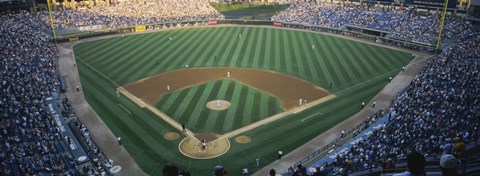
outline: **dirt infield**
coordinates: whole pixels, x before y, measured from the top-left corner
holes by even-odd
[[[227,152],[230,147],[230,143],[228,139],[218,140],[220,136],[219,134],[209,133],[199,133],[194,135],[195,138],[187,137],[180,142],[179,147],[180,152],[186,156],[196,159],[205,159],[214,158],[219,156]],[[201,140],[206,140],[206,144],[207,145],[203,146]]]
[[[159,101],[162,95],[169,92],[186,88],[205,83],[222,79],[232,79],[259,90],[279,99],[281,102],[282,109],[286,110],[298,107],[298,102],[299,98],[303,99],[307,98],[309,102],[328,96],[329,92],[311,83],[301,79],[280,73],[271,71],[247,68],[227,67],[219,68],[187,68],[164,73],[147,78],[122,86],[126,90],[136,97],[140,99],[147,104],[152,105]],[[230,77],[227,77],[227,72],[230,72]],[[170,90],[166,90],[168,86]]]

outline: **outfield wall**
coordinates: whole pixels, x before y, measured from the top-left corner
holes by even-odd
[[[245,25],[274,26],[289,28],[295,28],[315,31],[331,33],[352,37],[358,38],[388,45],[412,49],[420,51],[433,53],[436,51],[434,45],[426,43],[422,43],[400,39],[395,39],[383,37],[390,33],[387,31],[377,31],[372,29],[362,28],[352,26],[343,28],[332,28],[320,26],[315,26],[300,24],[275,22],[266,20],[228,20],[189,21],[183,22],[174,22],[144,25],[112,29],[104,29],[66,35],[57,36],[56,42],[62,43],[65,42],[69,42],[84,39],[109,35],[118,34],[123,34],[148,31],[169,28],[176,28],[180,27],[217,25],[221,24],[226,25]]]

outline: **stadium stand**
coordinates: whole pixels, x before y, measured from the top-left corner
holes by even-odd
[[[398,39],[433,44],[437,41],[440,14],[438,12],[426,13],[415,9],[400,7],[395,7],[383,8],[378,10],[362,7],[357,4],[336,3],[320,2],[310,1],[312,2],[295,2],[286,10],[272,17],[272,21],[277,21],[289,23],[296,23],[309,25],[343,29],[348,25],[377,30],[388,31],[387,37]],[[466,22],[462,19],[453,15],[449,15],[445,21],[445,27],[442,35],[443,41],[447,41],[455,36],[471,25]]]
[[[327,157],[334,159],[328,162],[322,159],[309,167],[311,168],[322,168],[322,174],[335,175],[342,175],[367,170],[367,173],[380,168],[391,169],[396,167],[396,163],[404,163],[406,157],[410,151],[415,149],[427,157],[437,156],[443,154],[453,154],[460,159],[464,157],[463,153],[466,144],[470,148],[474,146],[478,146],[479,138],[478,128],[480,124],[478,117],[479,112],[480,88],[479,66],[480,50],[480,29],[472,28],[470,33],[464,33],[458,43],[447,48],[439,55],[429,59],[423,70],[402,93],[397,96],[389,109],[392,113],[384,116],[390,120],[381,125],[366,131],[356,139],[348,142],[351,146]],[[298,173],[300,169],[293,169],[291,175]],[[434,157],[434,161],[438,163],[439,157]]]
[[[1,132],[0,139],[0,159],[1,165],[0,175],[79,175],[83,174],[94,175],[108,175],[108,168],[101,164],[109,162],[106,158],[96,156],[100,153],[96,147],[91,151],[97,151],[95,155],[76,157],[76,154],[85,155],[85,149],[79,146],[79,141],[73,135],[72,130],[66,125],[67,111],[61,109],[59,95],[59,89],[58,72],[56,68],[56,49],[50,37],[44,33],[42,25],[35,14],[23,12],[21,13],[4,15],[0,17],[0,30],[2,34],[0,38],[1,61],[0,108],[0,128]],[[92,150],[87,147],[87,151]]]
[[[74,29],[80,27],[100,25],[104,28],[116,28],[150,24],[155,24],[168,22],[187,21],[193,21],[213,19],[221,19],[225,18],[204,0],[183,0],[179,1],[165,0],[151,0],[145,3],[135,3],[126,1],[113,6],[95,6],[91,8],[85,8],[81,10],[64,9],[60,8],[52,13],[55,20],[54,27],[60,29]],[[50,27],[50,18],[48,12],[44,11],[40,13],[42,21],[45,25]]]

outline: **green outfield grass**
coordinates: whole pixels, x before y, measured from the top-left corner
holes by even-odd
[[[276,152],[280,149],[287,153],[359,111],[361,101],[369,102],[388,82],[388,77],[396,75],[411,59],[411,55],[407,53],[320,34],[275,28],[233,27],[217,27],[211,28],[180,29],[100,40],[78,44],[74,48],[83,88],[87,100],[97,113],[115,134],[122,137],[122,141],[129,152],[146,173],[152,175],[160,175],[163,165],[168,162],[175,163],[181,168],[199,175],[211,175],[214,165],[222,164],[233,175],[239,175],[241,168],[248,168],[252,172],[258,170],[255,166],[255,158],[261,155],[261,165],[265,166],[276,159]],[[227,153],[217,158],[202,160],[191,159],[182,155],[178,150],[178,144],[184,136],[174,141],[167,141],[162,137],[166,132],[177,131],[148,110],[140,108],[125,97],[116,98],[115,90],[118,86],[161,73],[183,68],[185,64],[195,67],[223,67],[230,66],[256,68],[276,71],[303,79],[325,88],[335,94],[337,98],[302,112],[256,128],[243,134],[253,138],[249,144],[238,144],[230,138],[231,148]],[[190,128],[200,130],[214,126],[213,132],[224,133],[250,122],[241,122],[241,118],[221,119],[233,124],[231,128],[220,128],[215,124],[206,125],[213,113],[206,114],[196,107],[205,106],[205,99],[216,98],[221,95],[212,94],[212,89],[224,90],[226,96],[239,96],[238,91],[242,95],[244,106],[235,107],[236,113],[251,114],[273,114],[279,111],[278,102],[271,102],[272,98],[234,81],[216,81],[164,95],[156,107],[166,112],[177,120],[182,121],[187,118]],[[253,96],[245,96],[243,91],[251,92]],[[302,122],[301,120],[312,115],[309,119]],[[333,88],[328,87],[329,83],[333,83]],[[252,122],[258,119],[247,119]],[[214,62],[214,56],[219,58]],[[286,168],[276,168],[281,171]]]

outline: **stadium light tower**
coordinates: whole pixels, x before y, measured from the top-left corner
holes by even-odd
[[[448,4],[448,0],[445,0],[444,6],[443,9],[442,16],[440,20],[441,20],[441,23],[438,37],[436,46],[435,50],[436,49],[435,53],[437,53],[438,49],[440,46],[441,40],[443,29],[446,13],[447,8]]]
[[[57,44],[56,37],[56,30],[55,32],[53,17],[51,8],[51,4],[50,1],[52,0],[47,0],[47,3],[49,15],[50,19],[51,25],[53,36],[54,43]]]

